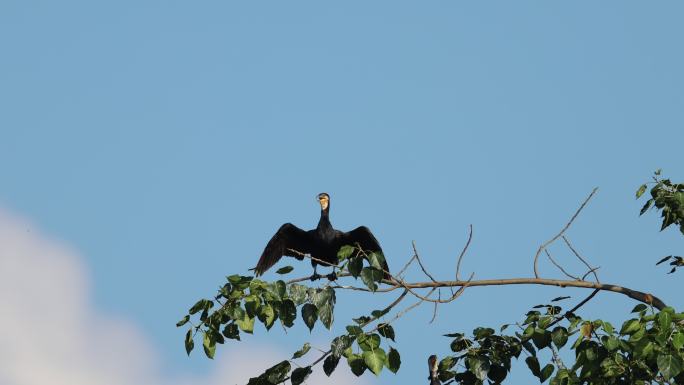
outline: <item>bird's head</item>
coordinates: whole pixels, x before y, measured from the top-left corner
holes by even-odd
[[[317,198],[321,206],[321,210],[323,210],[323,211],[327,210],[329,206],[329,202],[330,198],[328,194],[326,193],[321,193],[319,194],[318,194]]]

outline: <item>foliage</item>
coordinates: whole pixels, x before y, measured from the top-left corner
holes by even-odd
[[[454,380],[460,384],[469,385],[502,383],[510,372],[512,358],[518,359],[523,352],[528,369],[543,383],[548,380],[550,385],[599,384],[604,385],[666,383],[684,384],[684,313],[677,313],[670,307],[657,312],[643,304],[638,305],[631,311],[637,315],[624,322],[618,331],[607,320],[585,320],[573,313],[567,312],[563,313],[561,307],[548,304],[536,306],[521,324],[515,324],[520,329],[512,335],[498,334],[491,328],[475,328],[472,338],[466,338],[461,332],[445,335],[452,338],[451,349],[456,354],[442,358],[439,364],[439,379],[444,382]],[[559,352],[564,347],[574,352],[575,362],[571,365],[566,366]],[[548,352],[551,359],[542,366],[542,351]],[[568,343],[572,338],[575,342],[568,348]],[[504,331],[509,325],[503,325],[500,331]],[[543,313],[535,309],[544,309]]]
[[[319,287],[311,287],[301,284],[301,280],[267,282],[250,276],[230,275],[213,299],[201,299],[194,304],[176,326],[181,327],[190,324],[185,336],[185,347],[188,355],[193,350],[195,337],[201,333],[204,352],[207,357],[214,359],[217,344],[224,344],[227,339],[240,340],[242,333],[252,334],[257,320],[269,331],[278,320],[284,329],[291,328],[299,316],[311,332],[318,322],[328,329],[333,325],[336,290],[329,284]],[[391,346],[382,347],[382,342],[394,341],[395,335],[394,329],[387,323],[379,323],[375,328],[364,331],[366,327],[386,314],[390,309],[372,311],[370,315],[356,318],[346,327],[347,333],[333,339],[329,351],[322,357],[324,372],[329,376],[336,368],[341,359],[345,358],[352,372],[358,376],[368,370],[377,375],[385,368],[396,373],[401,364],[399,352]],[[351,246],[344,246],[338,256],[343,263],[340,267],[343,274],[359,278],[370,291],[375,291],[383,276],[381,268],[384,262],[384,255],[377,253],[368,253]],[[251,379],[249,385],[265,385],[281,383],[289,378],[294,385],[303,382],[312,371],[311,366],[292,368],[291,361],[304,357],[311,350],[311,344],[305,343],[302,348],[293,354],[292,359],[278,363],[259,376]],[[292,271],[291,267],[287,266],[278,270],[277,274],[286,274]],[[190,321],[194,318],[198,320],[195,324]]]
[[[651,198],[647,200],[640,212],[640,216],[653,207],[660,211],[662,218],[661,231],[674,224],[679,227],[680,231],[684,236],[684,183],[673,183],[668,179],[661,179],[661,170],[654,171],[653,181],[642,185],[636,190],[636,198],[638,199],[646,192],[648,184],[654,184],[650,191]],[[660,260],[657,265],[671,259],[670,265],[672,266],[670,273],[675,272],[678,267],[684,266],[684,257],[671,255]]]

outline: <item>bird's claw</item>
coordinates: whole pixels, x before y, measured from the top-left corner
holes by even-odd
[[[310,277],[310,278],[311,281],[315,281],[320,279],[324,276],[319,275],[321,274],[315,273]]]
[[[329,281],[333,281],[337,280],[337,274],[334,272],[331,273],[327,275],[326,276]]]

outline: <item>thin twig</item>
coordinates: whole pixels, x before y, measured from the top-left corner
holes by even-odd
[[[588,275],[593,273],[599,269],[600,269],[600,266],[593,268],[588,271],[583,275],[582,280],[584,280]]]
[[[455,278],[456,276],[456,280],[460,280],[460,269],[462,260],[471,242],[473,233],[473,227],[471,223],[469,226],[469,234],[468,239],[458,258],[457,262],[456,273]]]
[[[437,315],[438,307],[439,303],[435,301],[434,305],[433,314],[431,319],[429,323],[432,324],[435,320]],[[441,300],[441,290],[439,290],[438,293],[438,300]]]
[[[592,268],[588,262],[580,255],[565,236],[561,236],[567,246],[580,261],[589,269],[589,273],[593,273],[597,283],[600,282],[598,276],[595,272],[596,269]]]
[[[400,277],[404,272],[416,258],[416,254],[414,253],[412,256],[404,266],[396,275],[398,277]]]
[[[434,282],[437,282],[434,278],[427,270],[424,266],[421,260],[417,251],[416,245],[415,241],[412,241],[412,245],[415,257],[418,262],[420,267],[425,275],[429,277],[428,278]]]
[[[533,264],[534,270],[535,278],[539,278],[538,269],[538,259],[540,254],[542,250],[562,236],[565,232],[572,224],[576,218],[597,191],[599,187],[595,187],[592,191],[573,215],[568,222],[562,229],[559,233],[549,240],[540,246],[535,255]]]
[[[546,254],[548,258],[557,268],[561,270],[561,272],[571,279],[580,280],[580,278],[572,275],[565,271],[563,267],[554,260],[546,248],[544,251]]]

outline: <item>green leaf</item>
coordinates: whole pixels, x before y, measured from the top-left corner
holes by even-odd
[[[350,257],[354,252],[355,248],[353,246],[347,245],[343,245],[339,250],[337,254],[338,259],[339,263]]]
[[[245,312],[245,316],[242,319],[234,321],[240,329],[241,330],[252,335],[255,321],[255,318],[250,318]]]
[[[347,332],[351,335],[353,335],[355,336],[363,333],[363,329],[361,327],[354,325],[347,325],[346,328]]]
[[[328,376],[329,376],[333,373],[337,366],[339,362],[340,358],[339,356],[336,357],[332,355],[328,355],[324,361],[323,365],[324,373]]]
[[[495,332],[494,330],[490,328],[478,327],[473,330],[473,336],[478,340],[488,337],[494,334]]]
[[[379,375],[387,359],[386,354],[383,350],[379,348],[371,351],[364,351],[362,356],[363,360],[366,365],[376,376]]]
[[[381,271],[384,269],[385,261],[384,255],[382,253],[378,252],[372,252],[368,255],[368,259],[371,266]]]
[[[553,342],[556,346],[556,347],[560,349],[561,348],[567,343],[568,337],[568,333],[566,328],[564,327],[555,327],[551,333],[551,337]]]
[[[488,373],[488,377],[491,381],[490,384],[499,384],[503,382],[507,375],[507,369],[504,367],[500,365],[496,365],[492,364]]]
[[[530,324],[524,329],[521,340],[522,339],[524,341],[529,340],[534,334],[535,329],[535,325],[534,324]]]
[[[363,282],[370,290],[374,292],[377,288],[376,282],[382,281],[383,273],[379,270],[372,267],[364,267],[361,271],[361,278]]]
[[[551,364],[547,364],[541,371],[539,376],[540,382],[541,383],[545,382],[553,373],[555,367]]]
[[[308,303],[301,308],[301,315],[304,322],[311,332],[316,321],[318,317],[318,310],[315,305]]]
[[[672,336],[672,343],[673,347],[678,350],[684,347],[684,332],[679,331]]]
[[[464,350],[468,348],[472,345],[472,341],[468,339],[462,338],[455,338],[450,345],[451,350],[455,352],[459,352]]]
[[[291,381],[292,385],[298,385],[304,382],[306,379],[312,372],[311,366],[306,366],[308,367],[302,367],[294,369],[291,376]]]
[[[318,314],[321,322],[329,331],[331,327],[334,319],[333,308],[332,304],[328,303],[318,308]]]
[[[204,333],[203,345],[204,351],[207,357],[211,359],[215,358],[214,357],[215,352],[216,348],[216,342],[213,337],[211,333],[204,332],[206,333]]]
[[[439,371],[443,372],[449,370],[458,362],[456,357],[451,356],[447,356],[439,362],[438,367]]]
[[[296,305],[300,305],[306,302],[307,297],[307,293],[308,287],[298,284],[294,283],[289,286],[289,295]]]
[[[644,311],[647,310],[648,307],[645,304],[641,303],[642,304],[637,304],[632,310],[631,312],[634,313],[639,313]]]
[[[194,347],[192,328],[191,328],[187,331],[185,339],[185,348],[188,356],[193,349]]]
[[[610,322],[604,321],[603,323],[603,327],[604,331],[610,334],[613,334],[614,332],[614,328]]]
[[[275,282],[275,288],[280,299],[285,298],[286,294],[286,285],[284,281],[280,280],[279,280]]]
[[[209,301],[206,299],[202,299],[198,301],[189,309],[189,314],[194,314],[200,311],[205,309]]]
[[[319,317],[320,315],[320,310],[323,306],[328,305],[332,305],[336,302],[336,298],[334,289],[330,287],[327,287],[323,289],[319,289],[315,290],[311,296],[312,303],[319,308]]]
[[[358,278],[361,272],[363,265],[363,259],[360,257],[354,257],[349,260],[348,269],[350,273],[354,278]]]
[[[177,322],[176,326],[179,327],[180,327],[184,325],[189,321],[190,317],[191,316],[187,315],[185,317],[178,322]]]
[[[380,346],[381,339],[378,334],[372,333],[374,334],[362,334],[357,337],[357,342],[360,348],[364,351],[375,350]]]
[[[287,360],[285,360],[266,370],[259,378],[271,384],[277,384],[284,381],[289,372],[290,372],[291,366],[290,362]]]
[[[525,359],[525,361],[534,376],[535,375],[536,377],[540,377],[541,373],[540,365],[537,358],[532,356],[530,356]]]
[[[238,340],[239,341],[240,339],[238,326],[234,323],[229,323],[231,324],[226,325],[222,333],[226,338]]]
[[[654,202],[654,199],[649,199],[642,207],[640,211],[640,216],[647,212]]]
[[[546,347],[551,343],[552,339],[551,333],[544,329],[539,328],[535,328],[534,332],[532,336],[532,340],[534,344],[538,349],[542,349]]]
[[[638,331],[641,327],[641,325],[638,319],[631,319],[629,320],[624,322],[621,328],[620,333],[622,335],[627,335],[632,334]]]
[[[280,305],[279,312],[279,317],[283,325],[287,327],[292,327],[296,318],[297,310],[295,305],[292,300],[287,299],[282,301]]]
[[[360,355],[355,354],[351,354],[347,359],[348,360],[348,364],[353,374],[357,376],[361,376],[366,369],[366,365],[363,359]]]
[[[394,373],[397,373],[401,365],[401,360],[399,352],[395,349],[391,347],[390,346],[390,350],[387,356],[387,360],[386,365],[389,370]]]
[[[378,325],[378,331],[381,336],[391,339],[393,341],[395,341],[395,333],[393,328],[390,324],[382,323]]]
[[[487,377],[490,367],[490,362],[486,357],[472,356],[467,358],[466,357],[466,361],[470,370],[480,381],[484,381]]]
[[[644,184],[640,186],[636,192],[636,199],[640,198],[646,190],[648,185]]]
[[[672,318],[672,314],[669,312],[661,311],[656,315],[661,330],[669,330],[671,326]]]
[[[658,356],[657,361],[658,368],[660,372],[666,379],[670,379],[676,376],[681,373],[684,369],[684,365],[681,357],[675,355],[666,354]]]
[[[309,344],[308,342],[304,344],[301,349],[294,353],[292,359],[295,359],[300,358],[306,354],[307,353],[308,353],[311,348],[310,342]]]
[[[279,274],[283,275],[289,273],[295,269],[293,267],[288,265],[289,266],[285,266],[277,270],[276,273]]]
[[[604,345],[608,351],[613,351],[617,350],[619,346],[619,342],[617,338],[613,336],[609,336],[611,337],[607,337],[604,343]]]
[[[271,330],[270,329],[274,323],[276,316],[275,311],[271,305],[264,305],[259,308],[258,316],[259,320],[263,323],[267,330]]]
[[[245,298],[245,302],[244,306],[246,311],[250,318],[251,317],[255,317],[258,313],[259,308],[260,306],[260,302],[261,302],[259,297],[255,295],[250,295]]]
[[[350,337],[346,335],[335,337],[331,343],[331,350],[332,356],[339,358],[343,353],[346,349],[350,347],[352,343],[352,341]]]

